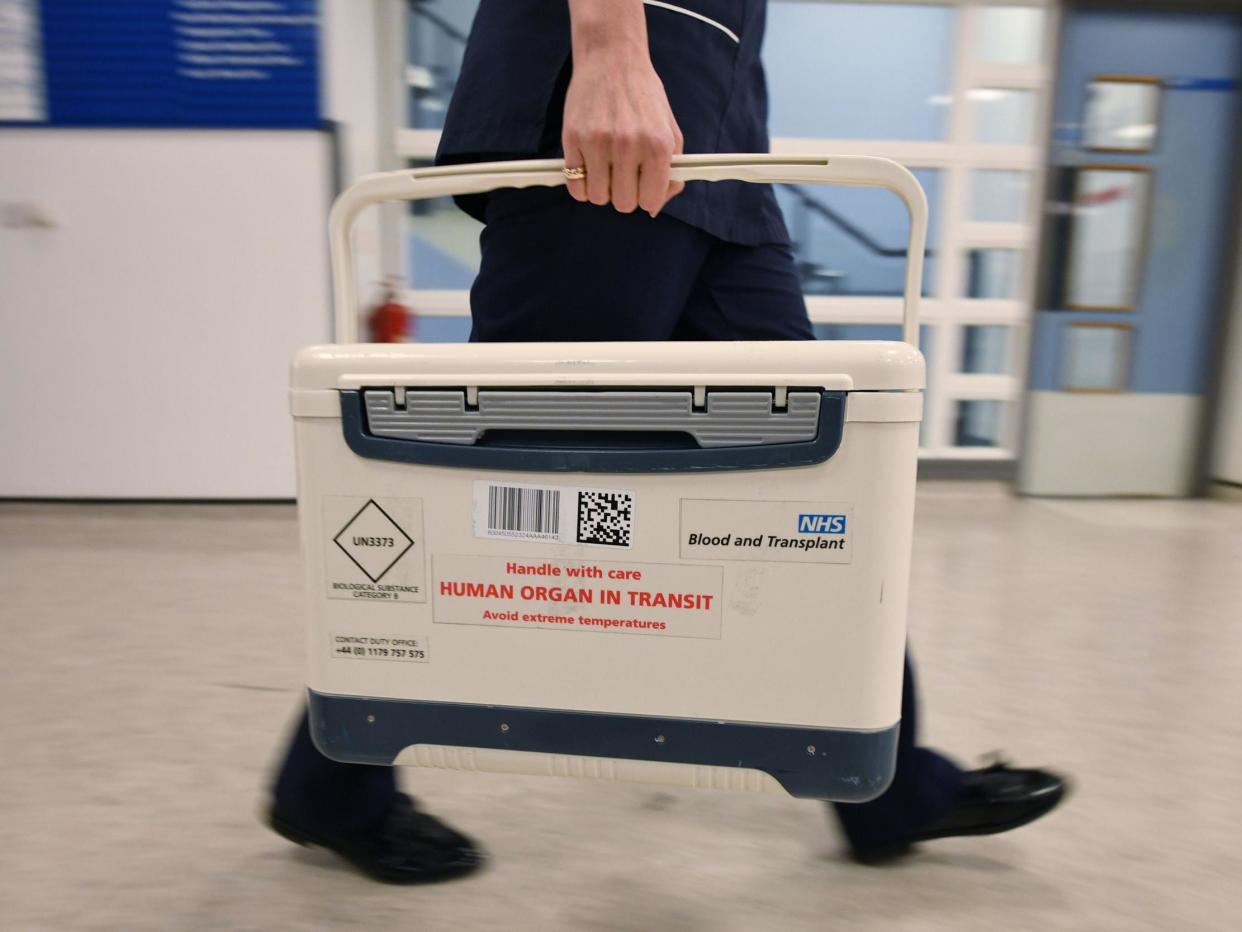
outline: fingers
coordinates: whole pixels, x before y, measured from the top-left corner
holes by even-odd
[[[672,155],[682,149],[681,133],[670,119],[667,129],[656,132],[601,130],[585,135],[570,131],[565,133],[563,139],[566,166],[584,168],[585,179],[568,179],[567,190],[577,200],[603,206],[611,203],[618,212],[630,213],[639,208],[656,217],[666,202],[684,188],[684,183],[669,181]]]
[[[609,204],[611,192],[611,161],[607,139],[597,135],[591,137],[584,149],[584,165],[586,172],[586,195],[589,202],[598,206],[603,206]]]
[[[686,184],[681,181],[669,181],[662,203],[661,207],[684,190]],[[670,157],[683,153],[684,139],[682,134],[674,119],[672,125],[674,144]]]
[[[669,176],[671,155],[652,152],[642,163],[638,180],[638,206],[654,218],[667,200],[667,192],[670,185]]]
[[[640,165],[642,165],[641,138],[635,134],[616,135],[612,141],[611,201],[617,211],[623,213],[632,213],[639,205],[640,179]]]
[[[579,179],[567,179],[566,187],[572,197],[581,202],[589,202],[601,206],[609,203],[611,190],[610,175],[610,160],[608,154],[608,139],[594,135],[584,139],[577,134],[568,132],[563,135],[562,144],[565,154],[565,164],[567,168],[583,168],[586,177]]]
[[[585,168],[585,158],[580,149],[566,138],[562,142],[565,154],[565,164],[567,168]],[[584,177],[579,179],[567,179],[566,187],[571,197],[580,202],[585,202],[587,198],[586,181]]]
[[[669,198],[681,191],[683,185],[669,181],[672,155],[682,150],[683,139],[671,110],[663,84],[651,63],[628,55],[620,58],[595,56],[576,63],[566,93],[562,122],[562,144],[567,167],[583,169],[585,179],[568,179],[567,189],[575,199],[601,206],[612,204],[618,212],[629,213],[641,208],[655,218]]]

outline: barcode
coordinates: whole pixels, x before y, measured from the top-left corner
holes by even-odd
[[[489,531],[506,531],[555,536],[559,535],[560,499],[560,489],[537,489],[517,487],[489,486],[488,493],[487,526]]]

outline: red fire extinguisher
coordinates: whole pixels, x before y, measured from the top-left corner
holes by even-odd
[[[368,320],[371,343],[392,343],[409,342],[413,340],[413,315],[407,307],[398,300],[398,285],[395,279],[390,279],[385,282],[385,289],[380,301],[370,312]]]

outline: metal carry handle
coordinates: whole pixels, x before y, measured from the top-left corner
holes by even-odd
[[[918,312],[928,221],[927,201],[921,185],[907,169],[892,160],[866,156],[781,156],[761,154],[720,154],[675,156],[670,176],[674,180],[737,180],[759,183],[811,183],[884,188],[900,196],[909,213],[910,223],[903,307],[902,340],[918,347]],[[329,215],[329,228],[337,342],[348,343],[357,341],[353,260],[350,235],[354,221],[363,209],[379,202],[419,199],[484,192],[499,188],[565,185],[563,160],[547,159],[470,164],[379,173],[362,177],[337,197]]]

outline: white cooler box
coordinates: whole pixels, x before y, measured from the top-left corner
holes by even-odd
[[[876,185],[902,195],[912,219],[903,342],[654,343],[319,346],[299,353],[292,370],[301,531],[307,568],[310,730],[319,748],[334,760],[570,776],[758,791],[845,801],[873,799],[891,780],[898,736],[914,492],[925,363],[914,345],[927,207],[915,179],[895,163],[870,158],[703,156],[678,159],[674,177]],[[355,322],[348,231],[356,212],[371,202],[564,181],[557,161],[394,172],[367,178],[341,196],[331,218],[338,331],[348,339]]]

